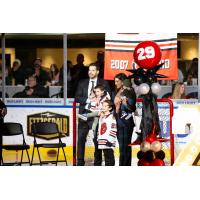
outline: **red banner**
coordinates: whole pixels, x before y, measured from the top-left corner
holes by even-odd
[[[169,77],[163,80],[178,80],[177,53],[177,34],[106,34],[105,47],[105,61],[104,80],[113,80],[116,74],[123,73],[128,75],[131,74],[125,70],[129,69],[133,69],[133,65],[136,69],[138,67],[134,62],[133,53],[136,46],[141,42],[149,40],[156,42],[159,46],[161,50],[162,55],[160,63],[164,63],[163,67],[157,72]]]

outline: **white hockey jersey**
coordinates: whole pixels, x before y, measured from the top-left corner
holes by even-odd
[[[116,145],[116,141],[117,127],[116,120],[113,114],[111,112],[109,115],[102,117],[99,120],[98,136],[97,141],[98,139],[98,148],[101,149],[108,149],[112,148],[113,149]],[[108,141],[113,146],[110,146],[106,145]]]

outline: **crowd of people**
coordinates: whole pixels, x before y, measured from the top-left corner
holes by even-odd
[[[63,86],[63,66],[57,66],[54,62],[48,67],[43,66],[42,59],[37,57],[33,62],[32,66],[23,66],[23,64],[18,58],[12,63],[12,67],[6,67],[5,75],[6,85],[15,85],[26,86],[25,90],[27,91],[30,86],[28,85],[28,81],[31,76],[36,78],[37,85],[42,87],[47,89],[43,96],[37,95],[37,91],[33,96],[28,95],[28,97],[34,97],[43,98],[47,97],[46,93],[49,86]],[[87,78],[88,70],[88,66],[84,66],[84,55],[80,53],[77,56],[76,63],[74,66],[71,61],[67,60],[67,82],[68,98],[74,98],[76,89],[78,84],[79,80]],[[101,73],[100,77],[103,77],[104,73],[104,52],[100,51],[97,54],[97,59],[95,62],[100,68]],[[14,97],[27,97],[27,95],[23,95],[22,90],[20,94],[15,94]],[[2,74],[0,71],[0,85],[2,81]]]
[[[119,147],[119,166],[130,166],[132,159],[132,150],[130,146],[132,138],[133,130],[135,125],[134,120],[134,114],[136,110],[136,94],[131,81],[124,73],[117,74],[114,79],[114,86],[103,79],[104,73],[104,52],[98,52],[96,61],[87,67],[84,64],[84,54],[77,54],[77,64],[73,65],[71,61],[67,61],[68,70],[67,73],[68,97],[74,97],[76,102],[80,104],[78,118],[79,118],[78,125],[77,158],[77,165],[81,166],[85,165],[85,145],[89,134],[92,137],[95,149],[94,156],[94,166],[102,166],[102,152],[104,155],[106,167],[115,165],[114,150],[118,139]],[[45,98],[49,97],[49,86],[63,85],[63,66],[59,69],[56,64],[51,64],[49,70],[42,65],[42,59],[38,58],[33,62],[33,66],[25,70],[22,66],[21,62],[18,58],[14,62],[10,74],[7,72],[6,82],[16,85],[24,85],[26,88],[22,91],[17,93],[12,97],[19,98]],[[176,99],[184,99],[188,97],[185,94],[185,86],[183,82],[178,82],[173,86],[171,95],[167,98]],[[6,112],[5,106],[1,101],[1,125]],[[196,74],[196,72],[192,72],[189,74]],[[182,76],[180,80],[184,80]]]

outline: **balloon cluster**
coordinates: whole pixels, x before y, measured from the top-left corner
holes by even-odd
[[[138,164],[138,166],[163,166],[165,165],[164,161],[165,155],[164,151],[162,151],[162,146],[161,142],[157,138],[155,134],[154,129],[146,138],[141,144],[140,146],[140,150],[137,154],[137,158],[139,159]]]
[[[160,47],[154,42],[150,41],[146,41],[138,44],[134,51],[134,61],[138,64],[139,68],[130,70],[126,70],[133,73],[129,78],[134,78],[134,82],[136,86],[135,88],[137,95],[142,95],[143,101],[143,113],[140,127],[142,136],[143,140],[140,141],[140,150],[137,155],[138,159],[138,166],[163,166],[165,165],[164,161],[165,155],[164,151],[162,151],[162,146],[161,142],[164,142],[163,138],[157,136],[160,128],[159,125],[159,121],[156,98],[161,89],[160,84],[156,82],[158,78],[167,78],[167,76],[156,73],[162,67],[164,63],[158,64],[161,59],[161,54]],[[135,145],[139,143],[136,140],[135,142],[129,145]],[[151,123],[145,123],[149,121]]]
[[[128,77],[130,78],[134,78],[134,82],[137,86],[136,90],[139,95],[143,95],[148,94],[150,90],[151,91],[155,94],[156,94],[157,96],[161,89],[160,85],[157,82],[157,78],[166,78],[167,76],[161,74],[157,74],[157,71],[162,67],[164,63],[158,64],[160,62],[162,54],[160,48],[155,42],[151,41],[146,41],[139,43],[136,47],[133,53],[135,63],[137,63],[139,67],[139,68],[131,70],[126,70],[133,73],[134,74]]]
[[[128,77],[130,78],[134,78],[134,82],[136,85],[136,90],[138,94],[144,95],[149,93],[150,89],[154,94],[158,95],[161,89],[161,87],[159,83],[157,83],[157,79],[160,78],[166,78],[167,76],[160,74],[156,73],[163,65],[165,63],[162,63],[150,69],[146,70],[140,67],[141,68],[130,70],[126,70],[133,73],[133,74]]]

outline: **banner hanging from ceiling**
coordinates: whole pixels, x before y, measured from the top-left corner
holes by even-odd
[[[134,61],[133,54],[134,50],[139,43],[145,41],[152,41],[156,42],[159,46],[161,50],[162,55],[160,63],[164,63],[163,67],[157,72],[169,77],[163,80],[178,80],[177,52],[177,34],[154,34],[152,33],[144,34],[137,33],[139,34],[117,33],[111,34],[107,33],[105,39],[105,59],[104,80],[113,80],[116,74],[123,73],[128,74],[129,76],[130,72],[125,71],[129,69],[138,68],[137,64]],[[144,51],[144,57],[146,52]]]

